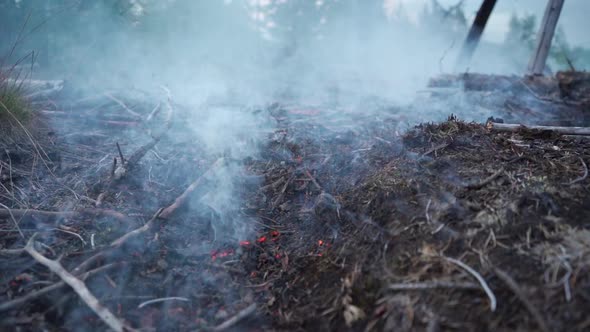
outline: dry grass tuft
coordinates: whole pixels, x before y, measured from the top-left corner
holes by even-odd
[[[25,92],[20,82],[20,81],[9,80],[7,73],[0,72],[0,122],[5,123],[16,124],[17,121],[23,123],[24,123],[30,120],[32,113],[32,109],[30,104],[25,97]]]

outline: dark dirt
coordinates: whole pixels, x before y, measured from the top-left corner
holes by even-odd
[[[524,130],[513,133],[493,132],[484,124],[462,122],[453,116],[441,123],[426,123],[402,132],[403,108],[343,115],[339,110],[286,107],[277,104],[254,111],[273,120],[274,126],[256,156],[238,160],[230,156],[210,155],[186,124],[185,110],[177,104],[171,130],[122,181],[109,188],[100,208],[124,213],[124,219],[102,214],[78,214],[61,217],[26,214],[16,219],[25,239],[38,232],[38,250],[70,271],[95,253],[108,252],[84,270],[114,263],[118,264],[85,280],[100,302],[136,329],[162,331],[211,330],[254,302],[258,310],[233,326],[235,330],[432,331],[444,330],[477,331],[540,330],[543,323],[552,331],[583,331],[590,327],[586,311],[590,301],[590,179],[583,177],[590,159],[590,139]],[[107,98],[54,102],[45,112],[30,141],[3,141],[4,153],[1,159],[0,270],[0,330],[94,330],[106,327],[67,286],[6,309],[2,306],[60,280],[26,254],[10,252],[26,245],[7,210],[79,211],[96,207],[96,199],[118,153],[114,143],[119,142],[126,157],[150,140],[145,127],[161,131],[163,113],[157,113],[158,120],[143,125]],[[192,193],[190,204],[166,220],[158,219],[154,227],[115,250],[107,250],[110,242],[149,221],[159,208],[167,206],[222,156],[227,160],[224,167],[233,169],[236,206],[221,212],[200,199],[224,185],[222,176]],[[142,96],[124,99],[127,106],[146,117],[161,100]],[[449,259],[459,260],[482,276],[498,301],[496,310],[474,276]],[[428,289],[392,289],[437,282],[447,286]],[[500,269],[516,282],[521,298],[495,270]],[[541,323],[522,302],[528,301],[541,313]],[[249,238],[241,238],[235,226],[251,227]],[[181,297],[155,303],[143,302],[166,297]]]

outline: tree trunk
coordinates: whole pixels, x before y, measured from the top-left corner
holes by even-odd
[[[480,8],[477,13],[476,17],[465,41],[457,62],[456,67],[457,69],[462,71],[464,66],[469,63],[476,48],[490,16],[496,4],[497,0],[484,0]]]
[[[560,14],[565,0],[549,0],[544,15],[537,37],[537,43],[535,49],[528,66],[528,75],[542,75],[546,65],[546,61],[548,57],[552,41]]]

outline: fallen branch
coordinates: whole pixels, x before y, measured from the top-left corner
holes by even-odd
[[[2,312],[16,308],[30,301],[34,300],[51,292],[59,289],[67,285],[64,281],[61,281],[48,286],[47,286],[36,291],[33,291],[21,297],[0,304],[0,312]],[[106,270],[121,266],[126,263],[120,261],[119,263],[107,264],[79,275],[80,280],[84,280]],[[19,249],[22,250],[24,253],[24,249]]]
[[[101,192],[98,196],[103,195],[111,188],[113,184],[124,178],[126,174],[138,165],[140,160],[146,155],[148,151],[154,147],[162,138],[171,127],[174,110],[171,104],[171,99],[169,90],[163,88],[167,94],[167,101],[166,103],[168,112],[166,117],[163,131],[158,135],[155,136],[150,132],[152,140],[140,147],[130,155],[128,159],[124,158],[118,143],[116,144],[121,161],[118,164],[114,162],[113,171],[112,169],[105,183],[100,183],[97,185]],[[102,201],[102,199],[97,201]]]
[[[500,280],[504,282],[519,299],[533,317],[542,331],[547,332],[551,331],[551,330],[545,321],[542,315],[534,304],[531,303],[521,289],[514,279],[501,269],[494,267],[493,270]]]
[[[168,219],[178,208],[185,204],[187,200],[192,193],[204,183],[211,180],[212,175],[225,164],[225,158],[219,158],[207,171],[198,178],[179,196],[175,200],[172,204],[164,209],[160,215],[160,218],[164,219]]]
[[[500,131],[505,132],[516,132],[522,130],[529,130],[552,131],[562,134],[567,135],[577,135],[590,136],[590,127],[569,127],[549,126],[533,125],[511,124],[488,122],[487,127],[492,130]]]
[[[154,215],[146,224],[123,235],[114,241],[104,250],[95,254],[84,261],[77,266],[73,271],[76,274],[81,273],[85,270],[92,264],[96,261],[102,258],[106,257],[115,250],[121,247],[131,239],[139,235],[152,229],[156,221],[160,215],[163,209],[161,207]]]
[[[490,300],[490,307],[492,312],[496,311],[497,303],[496,298],[494,294],[483,277],[475,270],[464,263],[456,259],[448,257],[443,256],[446,260],[460,267],[468,272],[477,279],[481,286],[484,290],[488,296]]]
[[[223,331],[229,329],[240,321],[252,314],[256,311],[256,304],[252,304],[240,311],[234,316],[226,321],[220,324],[213,328],[213,331]]]
[[[110,246],[113,248],[116,248],[121,246],[125,243],[131,238],[135,237],[142,233],[149,231],[153,226],[155,222],[160,216],[163,211],[161,207],[154,215],[146,224],[141,227],[127,233],[112,242]]]
[[[29,240],[24,250],[28,252],[34,259],[46,267],[51,271],[57,275],[75,291],[79,296],[109,327],[118,332],[122,332],[129,329],[115,315],[111,313],[109,309],[101,305],[98,300],[90,291],[82,281],[64,269],[60,263],[56,261],[47,258],[34,249],[33,244],[37,233],[35,233]]]

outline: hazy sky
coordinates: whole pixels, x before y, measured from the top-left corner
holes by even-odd
[[[507,30],[509,21],[512,14],[515,13],[520,16],[527,14],[535,14],[538,18],[538,24],[542,17],[547,3],[547,0],[499,0],[493,13],[483,38],[492,41],[502,41]],[[563,27],[568,41],[572,44],[588,47],[590,47],[590,22],[588,16],[590,13],[590,0],[565,0],[565,4],[560,18],[559,25]],[[430,3],[430,0],[384,0],[395,8],[402,5],[410,15],[418,15],[424,6]],[[471,22],[483,0],[464,0],[464,6]],[[458,3],[459,0],[438,0],[442,4],[448,6]]]

